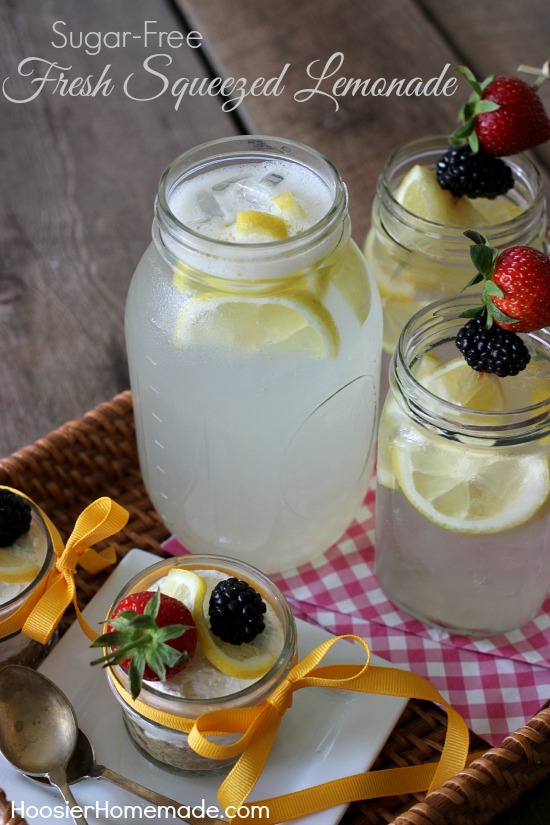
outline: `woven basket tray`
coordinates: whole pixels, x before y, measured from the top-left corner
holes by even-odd
[[[160,544],[168,535],[145,492],[138,464],[131,396],[127,391],[0,462],[0,483],[22,490],[47,512],[66,540],[79,513],[96,497],[108,495],[128,510],[130,515],[127,527],[115,537],[119,558],[135,546],[162,556]],[[550,708],[540,711],[529,723],[509,736],[499,748],[493,748],[442,787],[427,796],[411,795],[352,803],[344,817],[344,825],[485,825],[499,812],[511,806],[525,791],[539,783],[550,771]],[[410,700],[373,769],[419,764],[436,759],[441,750],[446,730],[446,717],[439,707],[426,702]],[[79,605],[83,607],[102,585],[110,571],[92,577],[80,570],[77,581]],[[25,822],[19,816],[11,817],[11,807],[0,787],[0,825],[17,825]],[[483,751],[485,744],[472,734],[472,749]],[[64,629],[75,618],[68,613],[64,620]]]

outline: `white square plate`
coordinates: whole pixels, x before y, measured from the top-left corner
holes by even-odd
[[[369,769],[387,739],[406,704],[406,699],[355,693],[325,688],[310,688],[295,692],[292,706],[285,714],[267,764],[253,794],[253,799],[260,799],[296,790]],[[97,761],[187,806],[218,806],[216,793],[224,775],[183,777],[153,766],[131,744],[123,723],[119,706],[109,689],[103,669],[88,664],[97,654],[75,622],[39,668],[62,688],[73,704],[81,727],[94,744]],[[150,819],[146,813],[133,812],[130,819],[122,815],[125,805],[146,808],[149,804],[108,782],[88,779],[73,785],[72,790],[80,806],[88,805],[88,825],[101,825],[118,820],[123,823]],[[46,820],[47,809],[64,804],[56,790],[21,775],[0,755],[0,784],[17,811],[25,802],[28,825]],[[128,580],[143,569],[158,561],[158,557],[141,550],[131,550],[83,611],[90,623],[99,627],[111,603]],[[322,628],[297,620],[300,657],[331,636]],[[364,662],[364,653],[359,646],[342,642],[330,651],[323,663]],[[338,806],[295,821],[296,825],[335,825],[344,813],[346,806]],[[156,821],[175,823],[182,820],[159,816]],[[372,664],[387,664],[373,655]]]

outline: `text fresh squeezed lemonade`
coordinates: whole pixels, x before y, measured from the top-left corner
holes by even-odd
[[[323,552],[343,533],[364,497],[370,473],[380,365],[381,312],[377,293],[367,274],[362,255],[350,239],[344,189],[332,167],[309,151],[285,142],[290,154],[250,139],[244,155],[204,165],[176,175],[166,192],[166,212],[157,217],[156,240],[140,263],[129,292],[126,329],[142,471],[149,494],[168,527],[194,552],[227,553],[269,572],[295,566]]]
[[[481,635],[500,633],[523,626],[540,608],[550,587],[550,340],[545,330],[525,336],[532,359],[526,370],[517,376],[502,378],[470,369],[451,340],[464,319],[452,318],[443,302],[428,324],[431,332],[419,334],[420,322],[410,328],[410,347],[397,350],[392,363],[392,385],[380,420],[376,528],[376,571],[382,587],[392,601],[416,617],[454,632]]]

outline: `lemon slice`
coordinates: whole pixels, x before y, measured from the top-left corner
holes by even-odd
[[[491,412],[503,412],[506,408],[506,398],[501,378],[493,374],[478,372],[469,367],[463,358],[459,357],[448,362],[444,365],[419,379],[428,390],[444,400],[473,410]]]
[[[402,263],[392,256],[392,244],[385,245],[379,237],[375,229],[371,228],[367,236],[364,247],[364,255],[376,281],[381,297],[388,297],[406,300],[414,298],[415,292],[414,285],[408,281],[406,277],[407,271]]]
[[[194,616],[198,608],[202,616],[202,607],[206,592],[206,583],[203,578],[192,571],[183,568],[175,567],[170,570],[165,579],[160,585],[159,590],[163,593],[177,599],[185,604]]]
[[[335,357],[338,351],[339,339],[338,330],[330,314],[323,304],[312,296],[304,295],[289,296],[284,294],[246,298],[228,294],[204,293],[187,301],[182,307],[175,326],[173,338],[175,346],[204,345],[229,347],[246,352],[262,350],[281,352],[302,352],[310,357],[321,358]]]
[[[550,492],[550,475],[547,458],[539,455],[518,456],[499,452],[479,451],[454,444],[424,437],[416,439],[404,439],[392,450],[392,462],[398,484],[410,503],[430,521],[451,531],[475,535],[501,532],[525,523],[537,512],[547,499]]]
[[[371,292],[369,280],[365,270],[365,263],[363,255],[355,244],[349,244],[345,253],[334,265],[331,271],[331,281],[340,291],[346,301],[351,308],[360,324],[366,320],[371,306]]]
[[[29,582],[36,578],[40,572],[41,566],[38,562],[37,553],[34,547],[15,545],[13,547],[7,548],[0,548],[0,580],[9,583],[22,583]]]
[[[406,300],[384,296],[381,291],[381,300],[383,312],[383,350],[389,355],[393,354],[404,326],[414,314],[426,306],[427,301],[422,301]]]
[[[442,189],[439,185],[435,171],[420,165],[415,165],[406,174],[395,193],[395,199],[410,212],[421,218],[442,225],[448,226],[473,227],[483,222],[480,215],[471,201],[463,198],[456,198],[449,192]]]
[[[281,240],[289,237],[288,225],[285,219],[280,216],[256,210],[245,210],[237,213],[236,222],[236,234],[239,238],[253,241],[270,240]]]

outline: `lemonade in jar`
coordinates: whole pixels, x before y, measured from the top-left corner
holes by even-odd
[[[131,284],[126,309],[126,336],[141,469],[148,493],[166,525],[191,552],[228,554],[270,572],[291,568],[319,556],[344,532],[364,498],[372,469],[381,354],[381,309],[378,293],[361,254],[351,238],[345,185],[331,163],[315,151],[293,141],[250,136],[215,141],[183,154],[164,172],[156,201],[153,241],[141,260]]]
[[[376,281],[382,300],[384,319],[384,376],[404,325],[416,312],[433,301],[458,294],[468,279],[470,270],[469,245],[463,234],[465,229],[476,229],[489,238],[494,245],[501,248],[522,243],[545,251],[547,227],[546,209],[541,176],[529,157],[522,154],[505,158],[513,174],[514,186],[505,194],[492,198],[455,197],[439,185],[436,175],[436,165],[449,146],[447,138],[440,136],[419,139],[397,149],[388,158],[377,183],[377,188],[372,207],[371,227],[367,236],[364,250],[368,266]]]
[[[467,323],[461,313],[472,307],[472,298],[461,296],[437,302],[419,311],[405,326],[390,365],[390,390],[380,420],[376,522],[376,574],[385,593],[398,606],[419,619],[453,632],[485,636],[520,628],[538,613],[550,588],[550,333],[545,329],[519,335],[527,353],[517,373],[502,377],[477,365],[474,370],[457,349],[457,333]]]

